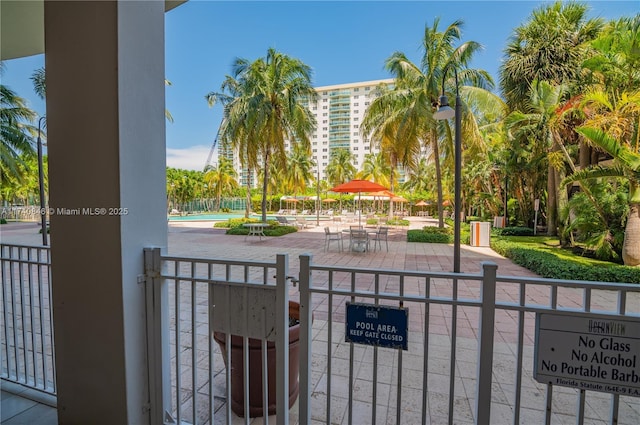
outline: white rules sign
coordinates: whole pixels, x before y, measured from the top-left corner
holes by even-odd
[[[601,315],[585,315],[581,314],[563,315],[547,313],[537,313],[536,318],[535,353],[533,375],[538,382],[630,396],[640,397],[640,318],[623,318]]]

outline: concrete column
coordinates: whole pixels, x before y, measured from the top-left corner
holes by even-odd
[[[164,1],[57,2],[47,1],[45,5],[45,39],[46,53],[48,145],[51,207],[56,210],[51,216],[52,269],[59,424],[148,424],[148,402],[144,290],[137,278],[143,273],[143,246],[167,247],[165,162],[164,73]]]

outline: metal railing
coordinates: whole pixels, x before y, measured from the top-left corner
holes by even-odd
[[[54,337],[52,315],[52,301],[49,247],[39,247],[18,245],[0,244],[0,270],[2,286],[2,299],[0,317],[2,339],[1,348],[1,378],[16,383],[54,395],[56,394]]]
[[[640,286],[631,284],[615,284],[501,276],[496,275],[497,265],[484,262],[481,274],[461,274],[375,269],[361,269],[313,264],[309,255],[301,255],[300,260],[300,293],[302,341],[300,376],[300,423],[310,423],[313,418],[329,425],[337,418],[345,418],[347,423],[378,423],[385,420],[394,423],[455,423],[459,421],[479,424],[500,423],[552,423],[574,417],[577,424],[602,419],[602,405],[609,405],[608,423],[637,423],[640,399],[539,383],[532,379],[535,313],[552,312],[559,314],[622,318],[640,323]],[[409,351],[345,342],[345,306],[347,302],[364,302],[376,305],[390,305],[409,309]],[[585,398],[588,393],[590,410],[585,415]]]
[[[288,351],[277,347],[288,347],[289,318],[287,314],[288,299],[287,278],[287,255],[278,255],[275,262],[241,261],[191,258],[161,255],[160,249],[145,249],[147,324],[152,423],[188,423],[192,424],[213,423],[222,420],[232,423],[232,411],[244,417],[247,425],[251,417],[261,413],[268,424],[269,406],[277,405],[277,424],[288,424],[289,392]],[[275,402],[269,399],[269,386],[275,387]],[[267,352],[272,350],[275,345],[275,361],[270,362]],[[253,387],[251,377],[258,374],[258,388]],[[235,377],[234,370],[240,370],[240,376]],[[282,371],[276,374],[271,365]],[[239,347],[239,355],[233,347]]]

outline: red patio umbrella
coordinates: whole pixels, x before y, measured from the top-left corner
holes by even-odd
[[[334,192],[351,193],[358,193],[358,205],[360,205],[360,194],[363,192],[372,192],[387,191],[388,189],[383,186],[373,182],[366,180],[360,180],[356,179],[339,185],[329,190]],[[359,226],[361,223],[361,214],[359,214]]]

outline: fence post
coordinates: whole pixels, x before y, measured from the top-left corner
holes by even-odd
[[[311,423],[311,417],[309,404],[311,392],[309,374],[311,367],[312,313],[311,294],[310,290],[311,282],[311,266],[312,256],[308,254],[299,255],[300,267],[299,277],[300,305],[300,341],[299,364],[300,377],[299,380],[300,389],[299,398],[299,423],[303,424],[307,424]]]
[[[276,378],[276,412],[278,425],[289,425],[289,326],[288,277],[287,279],[288,265],[288,254],[278,254],[276,258],[276,298],[277,302],[276,311],[276,367],[279,372]]]
[[[152,424],[160,424],[175,423],[170,412],[171,400],[170,375],[168,301],[168,290],[166,284],[161,280],[162,262],[160,248],[145,248],[144,252],[146,313],[148,365],[148,377],[150,420]]]
[[[496,285],[497,265],[492,262],[482,262],[483,276],[481,291],[481,304],[479,334],[476,404],[476,424],[489,424],[491,406],[493,353],[494,337],[495,315]]]

